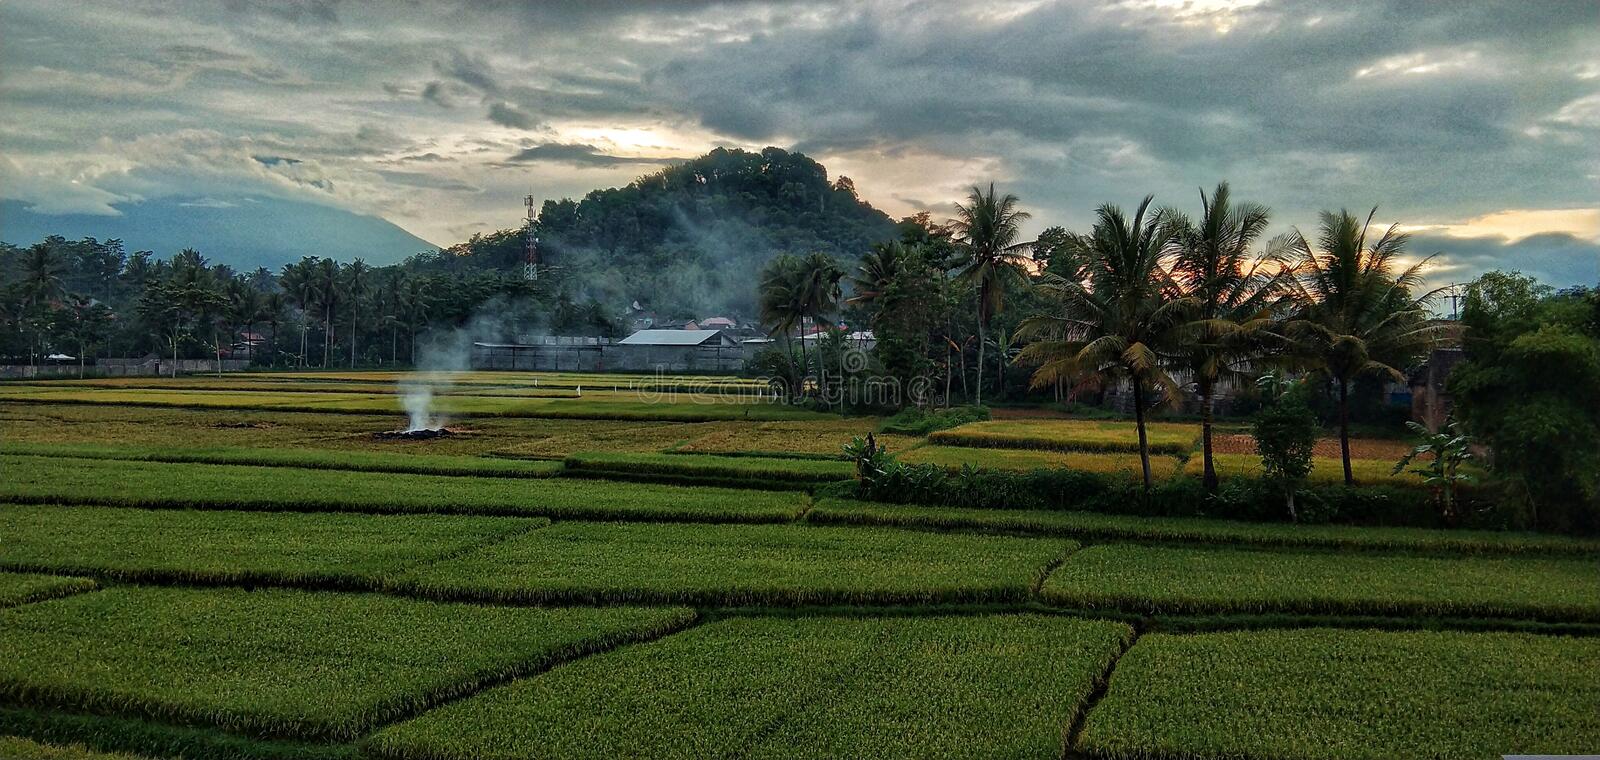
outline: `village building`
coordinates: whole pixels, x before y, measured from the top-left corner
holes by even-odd
[[[671,372],[736,372],[743,368],[747,353],[739,342],[722,330],[642,329],[620,340],[596,337],[552,336],[520,336],[512,343],[475,342],[473,346],[471,366],[475,369],[497,370]]]

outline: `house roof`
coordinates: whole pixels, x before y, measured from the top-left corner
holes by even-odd
[[[717,330],[648,329],[644,329],[636,332],[620,341],[621,345],[694,346],[720,341],[721,331]]]

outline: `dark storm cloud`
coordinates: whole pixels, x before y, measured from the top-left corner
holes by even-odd
[[[1466,280],[1480,272],[1493,269],[1517,270],[1552,284],[1582,284],[1600,287],[1600,241],[1584,240],[1565,233],[1544,233],[1513,242],[1498,238],[1458,238],[1415,235],[1411,240],[1413,251],[1424,254],[1438,253],[1435,280],[1444,281]]]
[[[381,170],[376,173],[388,182],[414,187],[473,193],[481,193],[483,188],[458,180],[424,173],[387,170]]]
[[[457,80],[485,94],[493,94],[499,91],[500,87],[486,59],[481,55],[472,54],[457,50],[452,53],[448,61],[435,62],[435,69],[440,75]]]
[[[334,24],[338,22],[338,0],[225,0],[224,4],[230,11],[243,14],[257,14],[269,16],[296,23]]]
[[[505,160],[510,163],[549,162],[591,167],[613,166],[625,164],[658,164],[675,162],[683,159],[665,159],[616,156],[603,153],[594,145],[548,143],[524,149]]]
[[[530,115],[507,103],[497,102],[490,105],[488,116],[489,120],[500,125],[520,129],[531,129],[538,125],[535,119]]]
[[[162,176],[178,177],[194,150],[148,151],[144,143],[188,129],[243,142],[244,176],[257,177],[248,155],[294,156],[353,196],[386,201],[370,165],[396,166],[410,156],[434,155],[405,165],[440,178],[412,212],[425,217],[446,201],[458,219],[492,219],[507,212],[491,180],[478,195],[456,186],[464,166],[517,167],[548,192],[576,195],[648,162],[615,154],[689,155],[716,144],[796,147],[855,177],[869,199],[894,210],[945,209],[972,182],[996,180],[1035,213],[1034,225],[1085,226],[1099,202],[1130,204],[1152,191],[1159,202],[1193,207],[1196,189],[1228,178],[1240,196],[1272,205],[1279,226],[1310,226],[1321,208],[1381,206],[1394,222],[1443,228],[1497,211],[1595,208],[1600,189],[1600,2],[1585,0],[1418,2],[1374,0],[1042,2],[915,0],[812,2],[624,1],[533,3],[500,0],[381,3],[136,0],[114,3],[0,2],[7,44],[0,47],[0,151],[17,160],[19,174],[55,172],[32,185],[60,195],[50,207],[104,204],[83,168],[178,163]],[[1446,255],[1479,268],[1504,256],[1547,256],[1550,272],[1563,272],[1564,241],[1535,235],[1512,244],[1485,238]],[[537,146],[505,133],[537,129]],[[392,134],[358,134],[376,123]],[[216,172],[227,156],[204,156]]]

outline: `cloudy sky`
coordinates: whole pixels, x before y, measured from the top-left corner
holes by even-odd
[[[118,213],[117,204],[173,195],[218,201],[254,193],[313,200],[383,217],[437,244],[517,224],[527,192],[542,198],[580,195],[718,146],[798,148],[850,178],[868,200],[896,216],[926,209],[943,218],[970,183],[991,181],[1021,197],[1037,229],[1053,223],[1083,230],[1100,202],[1134,205],[1145,192],[1164,202],[1193,208],[1198,187],[1229,179],[1238,196],[1270,204],[1281,229],[1314,226],[1318,209],[1380,207],[1379,218],[1416,231],[1419,253],[1443,251],[1434,279],[1448,282],[1491,267],[1517,267],[1562,284],[1600,280],[1600,4],[1597,0],[1426,3],[1401,0],[1126,0],[1122,2],[740,2],[589,0],[566,3],[290,0],[60,2],[56,0],[0,0],[0,194],[48,213]]]

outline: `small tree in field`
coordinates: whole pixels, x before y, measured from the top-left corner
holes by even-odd
[[[1299,521],[1295,499],[1296,493],[1303,485],[1312,470],[1313,448],[1320,433],[1316,418],[1304,399],[1296,383],[1286,381],[1272,373],[1257,380],[1267,402],[1255,418],[1253,433],[1262,462],[1266,482],[1279,489],[1285,495],[1287,509],[1292,520]]]
[[[1423,477],[1424,483],[1434,490],[1443,517],[1448,524],[1454,524],[1457,518],[1455,507],[1455,494],[1458,484],[1471,479],[1469,475],[1459,472],[1460,465],[1473,458],[1470,452],[1471,438],[1462,430],[1459,422],[1451,420],[1439,433],[1430,433],[1425,426],[1415,422],[1407,422],[1407,427],[1423,439],[1413,450],[1402,457],[1392,469],[1397,475],[1421,455],[1431,457],[1425,466],[1412,468],[1410,471]]]

